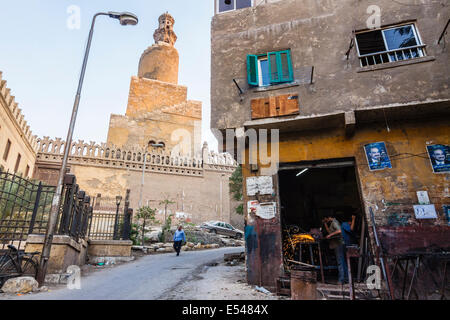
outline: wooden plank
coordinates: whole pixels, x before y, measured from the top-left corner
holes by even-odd
[[[261,98],[259,99],[252,99],[251,101],[251,105],[252,119],[256,119],[265,118],[269,117],[269,111],[270,105],[269,98]]]

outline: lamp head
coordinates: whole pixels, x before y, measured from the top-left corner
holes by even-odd
[[[137,25],[139,20],[137,16],[131,13],[127,12],[120,12],[122,13],[114,12],[109,12],[108,15],[112,18],[118,19],[119,20],[121,25]]]

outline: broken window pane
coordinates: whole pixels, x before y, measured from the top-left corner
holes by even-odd
[[[383,38],[382,32],[379,30],[375,31],[358,34],[357,33],[356,37],[360,54],[363,55],[386,51],[386,49]]]

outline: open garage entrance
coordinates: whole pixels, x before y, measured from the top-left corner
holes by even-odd
[[[318,279],[325,283],[335,284],[338,280],[338,267],[335,251],[330,248],[330,239],[326,239],[327,233],[323,223],[323,217],[334,217],[343,228],[346,222],[346,227],[352,227],[352,216],[355,216],[352,231],[345,234],[349,236],[346,246],[351,246],[359,253],[361,245],[365,253],[367,246],[366,231],[363,232],[363,241],[361,241],[361,231],[365,224],[356,170],[353,159],[281,164],[279,174],[279,191],[280,197],[284,266],[288,270],[294,266],[314,267],[318,275]],[[361,258],[351,259],[352,277],[354,281],[363,279],[362,271],[366,262]]]

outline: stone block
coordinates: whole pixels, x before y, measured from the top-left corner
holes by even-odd
[[[8,279],[5,283],[2,288],[2,291],[6,293],[13,294],[21,293],[21,294],[33,292],[38,290],[38,283],[34,278],[30,277],[18,277],[16,278]]]
[[[89,240],[88,255],[94,257],[131,257],[132,240]]]

